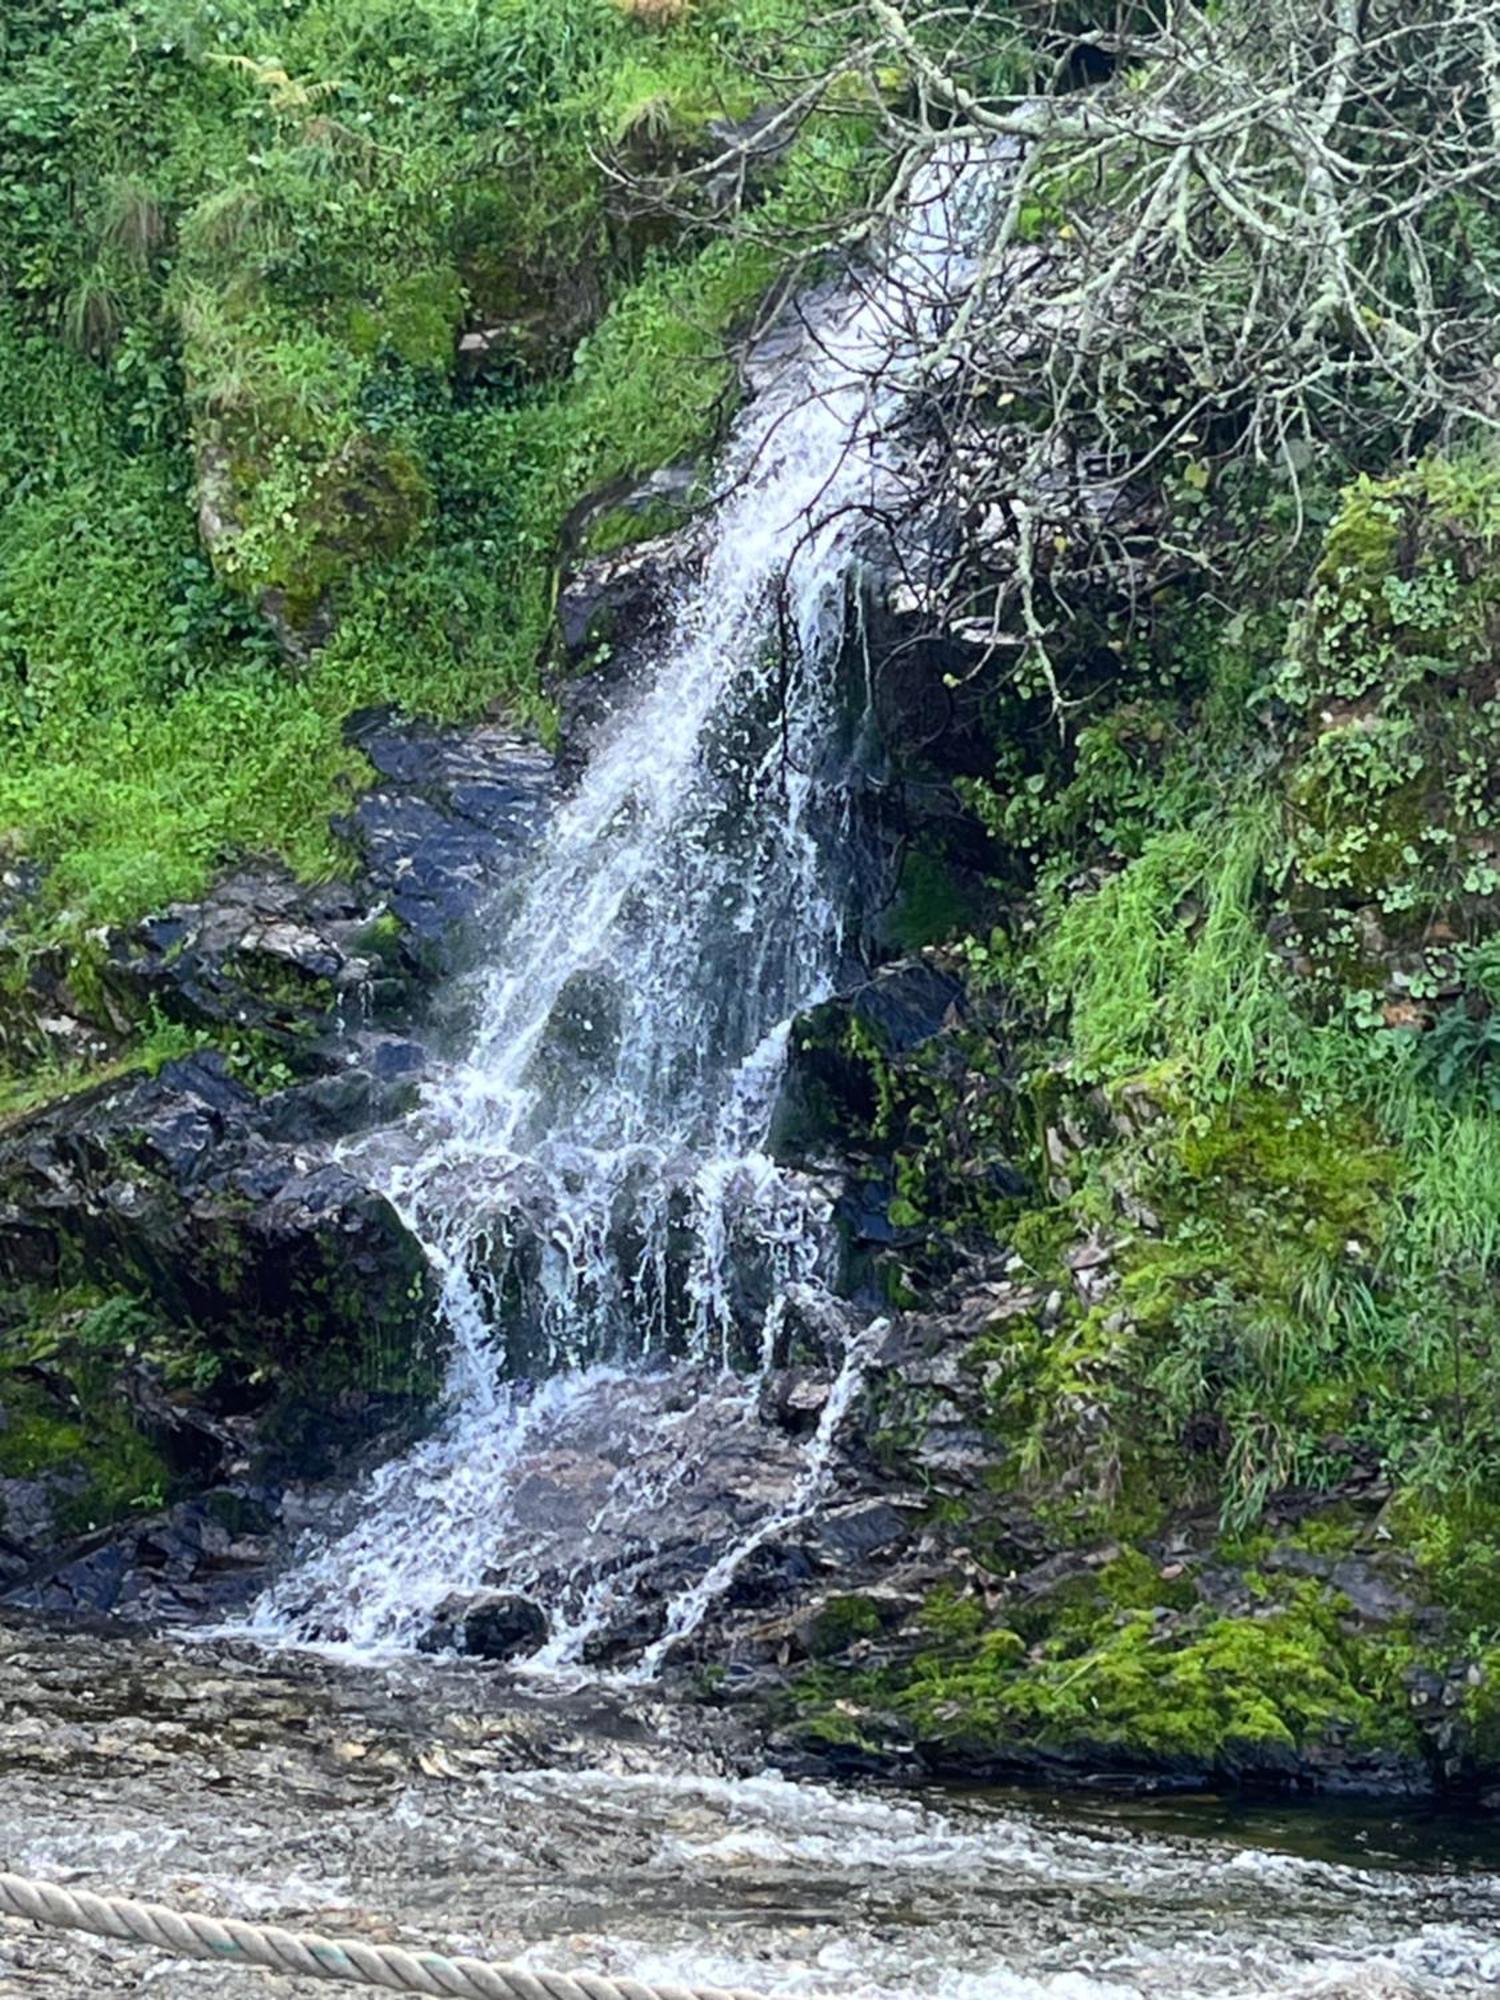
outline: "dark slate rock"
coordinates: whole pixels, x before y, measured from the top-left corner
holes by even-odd
[[[427,1051],[419,1041],[394,1035],[367,1037],[361,1045],[361,1057],[373,1078],[381,1084],[409,1081],[423,1072],[427,1062]]]
[[[565,579],[558,600],[558,631],[564,655],[573,664],[593,664],[592,655],[606,643],[618,659],[641,655],[661,633],[688,564],[675,539],[666,543],[649,542],[584,563]]]
[[[152,1517],[85,1537],[70,1549],[31,1563],[25,1575],[10,1579],[0,1601],[6,1608],[79,1617],[103,1615],[156,1623],[197,1622],[243,1609],[264,1584],[277,1543],[272,1532],[280,1527],[279,1497],[273,1490],[233,1483],[211,1490]]]
[[[432,1338],[430,1277],[423,1254],[383,1197],[336,1164],[308,1167],[292,1152],[267,1143],[255,1127],[262,1105],[209,1055],[166,1067],[157,1078],[126,1080],[53,1107],[0,1135],[0,1273],[23,1277],[40,1267],[57,1279],[76,1278],[153,1302],[169,1322],[207,1328],[234,1371],[265,1381],[264,1394],[315,1405],[341,1383],[367,1380],[383,1360],[393,1378],[408,1372]]]
[[[400,723],[387,711],[364,711],[346,726],[346,739],[366,756],[386,783],[378,792],[422,799],[448,816],[518,838],[531,838],[537,831],[549,794],[552,759],[539,745],[498,724],[445,728],[419,723]]]
[[[483,901],[487,889],[498,885],[496,842],[483,829],[453,822],[424,801],[375,793],[363,799],[343,827],[360,851],[370,880],[381,889],[384,902],[407,934],[408,954],[427,964],[434,950],[446,946]]]
[[[929,1041],[962,1015],[965,989],[960,979],[923,960],[884,968],[852,995],[848,1004],[855,1018],[878,1033],[884,1047],[893,1054],[905,1054]]]
[[[428,975],[449,965],[453,939],[510,877],[544,825],[552,784],[552,758],[537,745],[493,724],[466,730],[397,725],[382,711],[356,717],[346,733],[388,782],[363,795],[342,825],[363,860],[362,876],[403,930],[403,957]]]
[[[638,544],[623,551],[583,562],[567,571],[559,594],[556,626],[559,673],[553,691],[559,718],[559,770],[571,782],[596,744],[608,732],[620,702],[654,670],[680,594],[701,561],[701,543],[691,533]]]
[[[534,1600],[519,1593],[493,1590],[451,1596],[438,1606],[431,1629],[420,1642],[420,1649],[427,1652],[454,1651],[499,1662],[534,1652],[546,1639],[549,1630],[546,1614]]]
[[[808,1548],[816,1562],[841,1571],[898,1554],[911,1542],[919,1524],[923,1506],[917,1500],[903,1506],[882,1498],[869,1498],[830,1509],[818,1514]]]
[[[115,1610],[131,1572],[131,1550],[127,1545],[113,1544],[89,1551],[7,1593],[4,1602],[28,1609],[55,1611],[106,1613]]]

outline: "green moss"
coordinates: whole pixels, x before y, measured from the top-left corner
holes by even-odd
[[[452,364],[455,340],[464,305],[464,288],[458,272],[450,266],[443,266],[391,278],[376,306],[356,302],[351,309],[351,343],[357,352],[371,357],[386,350],[411,367],[445,374]]]
[[[1372,1129],[1352,1118],[1313,1119],[1291,1098],[1251,1091],[1194,1116],[1185,1108],[1156,1124],[1128,1171],[1133,1200],[1148,1206],[1156,1227],[1122,1234],[1112,1261],[1118,1282],[1102,1302],[1083,1314],[1072,1307],[1054,1332],[1021,1324],[999,1341],[1006,1366],[991,1394],[991,1419],[1018,1450],[1018,1465],[1034,1473],[1087,1462],[1105,1491],[1193,1504],[1217,1486],[1229,1518],[1248,1521],[1277,1481],[1339,1477],[1337,1451],[1320,1461],[1321,1439],[1347,1428],[1375,1380],[1369,1334],[1370,1274],[1389,1226],[1400,1162]],[[1070,1274],[1054,1265],[1058,1286],[1071,1288]]]
[[[1315,888],[1343,892],[1367,903],[1386,893],[1421,860],[1420,848],[1429,819],[1429,780],[1424,780],[1425,759],[1406,720],[1387,718],[1373,722],[1351,722],[1322,730],[1287,786],[1296,864],[1301,880]]]
[[[60,1416],[50,1401],[35,1390],[8,1384],[4,1407],[5,1421],[0,1433],[0,1474],[31,1480],[55,1471],[76,1469],[85,1452],[86,1442],[81,1426]]]
[[[1032,1751],[1094,1754],[1133,1764],[1186,1766],[1225,1774],[1265,1765],[1336,1742],[1359,1751],[1395,1749],[1415,1755],[1418,1744],[1407,1715],[1400,1674],[1415,1654],[1404,1638],[1352,1636],[1345,1628],[1338,1601],[1311,1584],[1290,1585],[1255,1617],[1224,1617],[1197,1606],[1192,1584],[1162,1578],[1157,1566],[1137,1551],[1128,1551],[1095,1575],[1080,1577],[1031,1606],[1022,1627],[949,1624],[941,1645],[922,1651],[901,1668],[839,1682],[809,1681],[803,1704],[821,1714],[834,1694],[850,1709],[888,1710],[928,1742],[971,1757]]]
[[[1246,1092],[1225,1106],[1194,1116],[1183,1107],[1175,1159],[1164,1165],[1155,1191],[1182,1204],[1182,1215],[1199,1208],[1218,1214],[1236,1241],[1236,1264],[1270,1289],[1279,1283],[1277,1249],[1266,1242],[1269,1234],[1314,1256],[1336,1261],[1348,1256],[1350,1243],[1361,1244],[1365,1255],[1379,1248],[1397,1167],[1390,1149],[1381,1144],[1375,1129],[1351,1116],[1313,1118],[1296,1099],[1269,1092]]]
[[[1359,1545],[1366,1531],[1364,1525],[1346,1502],[1309,1517],[1282,1538],[1282,1546],[1315,1555],[1337,1557],[1349,1554]],[[1254,1559],[1248,1554],[1242,1559],[1249,1563]],[[1269,1549],[1263,1546],[1262,1557]],[[1270,1538],[1262,1538],[1264,1544]]]
[[[923,1630],[937,1640],[955,1642],[976,1639],[983,1630],[985,1623],[983,1608],[975,1598],[960,1591],[948,1583],[936,1587],[925,1600],[920,1615],[920,1623]]]
[[[590,557],[601,557],[621,552],[628,547],[671,534],[689,518],[690,507],[664,496],[641,504],[622,505],[607,509],[590,520],[583,538],[583,552]]]
[[[328,593],[368,563],[396,557],[415,538],[430,512],[433,495],[421,470],[407,451],[356,433],[331,458],[312,466],[277,447],[269,464],[254,463],[242,473],[233,498],[237,528],[216,550],[216,559],[234,585],[256,596],[267,589],[278,593],[278,612],[294,632],[306,633],[327,604]]]
[[[827,1599],[818,1608],[809,1626],[806,1643],[809,1656],[814,1659],[824,1659],[843,1652],[859,1640],[878,1636],[883,1623],[879,1605],[867,1596],[850,1594]]]
[[[1292,666],[1288,688],[1302,687],[1308,700],[1359,699],[1372,691],[1384,700],[1437,669],[1467,675],[1476,645],[1483,645],[1500,592],[1490,558],[1500,532],[1500,472],[1485,456],[1430,458],[1421,466],[1385,479],[1362,477],[1348,489],[1328,530],[1309,608],[1302,661]]]
[[[1329,910],[1375,904],[1385,932],[1420,947],[1435,927],[1464,938],[1500,882],[1487,867],[1472,863],[1472,843],[1490,821],[1500,760],[1500,732],[1485,666],[1500,636],[1500,599],[1494,556],[1500,524],[1500,475],[1487,457],[1440,458],[1386,480],[1359,480],[1343,497],[1287,660],[1277,675],[1277,691],[1306,718],[1287,773],[1288,837],[1294,874],[1287,899],[1312,959],[1328,955]],[[1323,971],[1349,982],[1349,969],[1334,963]],[[1367,984],[1380,984],[1378,961]]]
[[[890,942],[902,951],[914,951],[930,945],[947,943],[975,923],[973,889],[964,885],[944,856],[919,847],[909,851],[904,860],[899,880],[896,903],[885,923]]]
[[[50,1491],[56,1528],[64,1537],[107,1525],[139,1509],[159,1507],[171,1490],[171,1475],[161,1455],[139,1431],[118,1388],[121,1367],[157,1337],[156,1321],[130,1300],[77,1293],[36,1303],[25,1323],[0,1336],[0,1474],[37,1482]]]
[[[1398,1497],[1390,1510],[1389,1525],[1419,1566],[1435,1603],[1448,1613],[1453,1644],[1477,1650],[1500,1647],[1500,1494],[1455,1492],[1437,1496],[1408,1491]]]
[[[1371,1705],[1351,1687],[1347,1672],[1332,1663],[1321,1637],[1289,1626],[1286,1620],[1215,1620],[1194,1643],[1177,1648],[1160,1642],[1149,1617],[1131,1617],[1091,1651],[991,1695],[997,1719],[1042,1745],[1090,1741],[1140,1757],[1163,1757],[1214,1766],[1232,1752],[1302,1747],[1318,1739],[1330,1723],[1367,1724]]]
[[[360,929],[354,938],[353,949],[359,955],[376,960],[389,970],[397,970],[401,959],[404,928],[397,916],[392,911],[383,911]]]
[[[1470,1755],[1475,1765],[1488,1772],[1500,1768],[1500,1645],[1483,1652],[1474,1663],[1474,1677],[1463,1696],[1463,1714],[1470,1736]]]
[[[113,1055],[95,1063],[58,1061],[49,1046],[36,1056],[24,1049],[17,1060],[7,1046],[0,1042],[0,1127],[82,1092],[125,1077],[136,1071],[154,1076],[167,1062],[181,1059],[214,1041],[208,1032],[191,1028],[153,1012],[142,1022],[133,1039]]]
[[[873,1735],[863,1727],[846,1705],[841,1706],[836,1699],[827,1703],[806,1704],[806,1711],[800,1718],[799,1733],[811,1747],[833,1751],[852,1750],[867,1752],[877,1748]]]

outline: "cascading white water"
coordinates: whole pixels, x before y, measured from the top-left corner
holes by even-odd
[[[839,958],[846,882],[842,694],[849,578],[898,478],[899,378],[972,278],[971,251],[998,176],[995,160],[952,155],[926,169],[884,264],[811,309],[733,433],[722,462],[722,495],[700,528],[700,555],[651,684],[616,715],[522,880],[495,915],[495,945],[471,1052],[439,1078],[410,1122],[360,1155],[431,1253],[454,1346],[448,1418],[433,1436],[374,1475],[349,1531],[310,1555],[260,1602],[252,1626],[287,1638],[344,1639],[360,1647],[414,1644],[443,1596],[494,1579],[540,1588],[558,1571],[514,1503],[532,1468],[566,1455],[598,1461],[591,1532],[613,1531],[617,1574],[653,1539],[684,1475],[681,1394],[652,1404],[639,1365],[671,1351],[697,1364],[693,1394],[720,1451],[756,1422],[754,1389],[709,1374],[756,1354],[769,1367],[789,1309],[816,1313],[833,1265],[827,1192],[775,1166],[764,1151],[791,1017],[828,994]],[[839,1415],[855,1389],[861,1342],[856,1338],[814,1439],[792,1453],[780,1491],[735,1499],[733,1541],[673,1601],[647,1667],[692,1627],[741,1557],[815,1498]],[[581,1601],[557,1603],[549,1662],[576,1659],[599,1612],[597,1582]],[[529,1370],[549,1377],[538,1391],[513,1377]]]

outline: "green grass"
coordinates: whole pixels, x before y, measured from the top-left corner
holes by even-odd
[[[974,963],[1031,1008],[1031,1029],[1014,1052],[1041,1127],[1065,1119],[1089,1135],[1055,1202],[1022,1219],[1017,1238],[1044,1243],[1037,1278],[1061,1288],[1062,1325],[1010,1328],[989,1357],[1003,1364],[991,1411],[1006,1479],[1037,1494],[1069,1490],[1059,1514],[1085,1534],[1183,1506],[1217,1505],[1231,1527],[1252,1523],[1278,1488],[1334,1489],[1370,1462],[1438,1507],[1500,1491],[1500,1326],[1492,1296],[1500,1251],[1500,1107],[1493,1079],[1495,885],[1482,862],[1500,768],[1500,713],[1486,696],[1493,670],[1495,462],[1479,454],[1352,487],[1296,595],[1258,612],[1252,586],[1233,616],[1164,608],[1160,632],[1099,690],[1069,756],[1013,724],[999,744],[1000,776],[974,795],[987,824],[1033,874],[1030,903],[1012,902],[1010,933],[973,950]],[[1059,1265],[1059,1249],[1095,1230],[1117,1241],[1118,1290],[1086,1309]]]
[[[200,891],[214,870],[245,850],[277,852],[311,876],[340,863],[326,821],[366,775],[340,739],[344,717],[370,701],[449,718],[498,704],[545,721],[537,670],[552,609],[557,529],[593,486],[703,446],[725,413],[724,335],[770,283],[776,253],[744,241],[636,242],[609,220],[596,148],[690,146],[710,116],[743,114],[759,97],[752,71],[805,16],[794,0],[704,9],[666,32],[635,24],[603,0],[330,0],[291,9],[273,0],[118,0],[118,5],[9,8],[0,46],[0,255],[10,280],[0,323],[0,853],[28,852],[49,869],[30,945]],[[814,132],[789,164],[764,214],[767,238],[827,211],[864,170],[857,124]],[[268,583],[305,619],[326,590],[338,617],[333,641],[300,663],[283,660],[255,606]],[[485,389],[464,393],[451,371],[457,325],[500,317],[517,327],[515,353]],[[237,528],[207,561],[195,521],[195,461],[215,449]],[[364,491],[358,514],[341,513],[335,489],[351,480]]]

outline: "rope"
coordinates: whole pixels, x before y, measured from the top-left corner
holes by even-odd
[[[532,1972],[516,1966],[351,1940],[331,1940],[314,1934],[179,1911],[122,1898],[106,1897],[0,1872],[0,1913],[55,1927],[146,1944],[171,1955],[265,1968],[280,1974],[375,1986],[390,1992],[437,1996],[442,2000],[760,2000],[743,1989],[658,1985],[585,1973]]]

